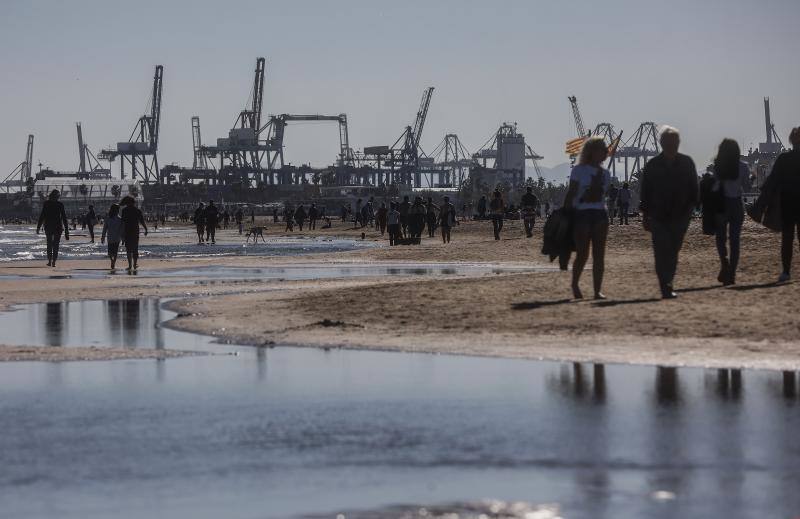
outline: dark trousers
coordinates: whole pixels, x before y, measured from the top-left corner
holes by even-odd
[[[441,228],[442,237],[443,243],[448,243],[450,242],[451,234],[451,227],[448,225],[442,225]]]
[[[401,225],[397,224],[388,225],[389,241],[391,245],[396,245],[401,237]]]
[[[426,220],[428,232],[429,237],[434,237],[435,235],[436,220],[436,216],[434,215],[427,215]]]
[[[93,243],[95,242],[94,227],[94,225],[90,224],[87,225],[90,237],[90,241]]]
[[[628,225],[629,223],[628,218],[629,208],[629,204],[619,204],[619,225]]]
[[[60,239],[62,231],[60,229],[56,231],[46,231],[47,255],[48,263],[54,264],[57,260],[59,248]]]
[[[533,237],[533,231],[535,223],[535,217],[531,216],[525,216],[524,219],[524,226],[527,237]]]
[[[782,232],[781,253],[783,272],[790,273],[792,261],[795,232],[797,230],[798,241],[800,242],[800,214],[795,215],[784,215]]]
[[[679,254],[689,222],[687,219],[663,222],[651,220],[651,230],[655,261],[655,267],[662,292],[671,289],[677,268]]]
[[[733,198],[726,198],[725,203],[725,212],[720,222],[718,223],[716,233],[716,245],[721,262],[728,260],[731,272],[735,272],[738,265],[740,253],[740,238],[742,227],[744,220],[744,211],[741,199]],[[728,241],[730,245],[730,250],[728,255]]]
[[[309,222],[308,226],[309,230],[315,230],[316,228],[316,218],[311,218],[310,220],[309,218]]]
[[[126,252],[128,263],[128,268],[136,267],[138,263],[139,252],[138,249],[139,240],[139,236],[138,232],[136,233],[130,233],[125,235],[125,242]]]
[[[503,215],[494,215],[494,213],[491,217],[492,219],[493,229],[495,240],[500,240],[500,233],[503,227]]]

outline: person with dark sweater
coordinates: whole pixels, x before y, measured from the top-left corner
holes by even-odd
[[[766,194],[768,199],[773,196],[779,200],[782,238],[781,247],[782,273],[777,281],[782,282],[790,281],[791,275],[791,267],[795,235],[800,239],[800,127],[795,127],[790,134],[790,139],[793,149],[779,155],[774,164],[771,173],[762,187],[762,194]],[[755,205],[759,205],[763,202],[761,196]]]
[[[121,212],[121,216],[123,224],[123,237],[126,249],[128,264],[128,273],[138,270],[138,262],[139,226],[141,225],[144,229],[144,235],[147,236],[148,230],[141,210],[136,207],[136,202],[134,198],[130,196],[126,196],[120,201],[123,208]]]
[[[689,156],[679,153],[680,137],[678,131],[670,126],[661,131],[660,141],[663,151],[645,165],[642,174],[640,197],[644,228],[651,233],[655,259],[655,267],[663,299],[671,299],[678,296],[673,289],[673,282],[677,267],[679,254],[693,211],[697,207],[699,193],[698,180],[695,164]]]
[[[39,234],[42,227],[44,225],[47,245],[47,253],[48,261],[47,266],[55,267],[58,256],[60,237],[63,231],[66,240],[69,241],[69,226],[65,211],[63,204],[59,201],[60,193],[58,190],[52,190],[47,201],[44,202],[37,226],[36,233]]]

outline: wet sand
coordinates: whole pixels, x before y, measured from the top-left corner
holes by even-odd
[[[0,305],[73,299],[101,299],[117,297],[183,296],[171,306],[182,315],[168,324],[178,329],[220,336],[235,342],[262,345],[282,344],[563,360],[694,366],[800,369],[800,352],[797,283],[773,285],[779,271],[779,237],[748,221],[743,234],[743,253],[736,287],[722,288],[716,281],[718,263],[713,238],[701,235],[698,223],[693,223],[684,246],[675,285],[681,297],[673,302],[659,300],[649,239],[637,221],[627,227],[611,227],[604,288],[608,301],[571,301],[569,274],[558,270],[456,277],[444,276],[363,278],[308,281],[253,280],[247,284],[231,281],[195,286],[170,285],[170,280],[120,275],[104,279],[0,279]],[[491,263],[499,265],[553,267],[541,253],[541,222],[537,222],[534,239],[526,239],[519,221],[506,222],[502,241],[493,240],[489,222],[466,222],[455,229],[452,243],[444,246],[438,238],[424,239],[421,246],[384,247],[332,253],[310,254],[297,258],[259,256],[191,259],[147,259],[139,269],[215,265],[261,267],[303,263]],[[42,275],[53,270],[27,261],[0,266],[0,274],[19,273]],[[76,268],[106,268],[103,261],[63,261],[56,270],[64,275]],[[360,237],[362,230],[347,229],[337,222],[332,229],[313,232],[315,236]],[[232,230],[219,233],[221,240],[236,242],[241,240]],[[585,295],[591,293],[591,271],[586,271],[582,284]],[[364,228],[366,241],[382,239],[376,231]],[[186,228],[186,241],[192,240],[192,229]]]
[[[95,347],[77,348],[70,348],[46,346],[0,346],[0,362],[25,361],[44,361],[53,362],[76,361],[111,360],[152,359],[161,359],[172,358],[203,354],[203,353],[173,350],[134,349],[118,348],[99,348]]]

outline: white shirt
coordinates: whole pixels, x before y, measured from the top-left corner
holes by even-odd
[[[606,206],[604,202],[610,186],[611,180],[611,176],[609,171],[603,168],[599,168],[589,165],[576,165],[572,170],[570,176],[570,181],[578,183],[578,189],[572,206],[577,210],[583,210],[592,209],[605,210]]]
[[[750,174],[749,168],[746,163],[739,161],[739,173],[738,178],[729,180],[725,179],[721,179],[720,182],[723,192],[723,196],[727,198],[739,198],[743,196],[744,188],[744,184],[748,181]]]

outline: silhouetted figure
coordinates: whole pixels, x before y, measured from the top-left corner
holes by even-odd
[[[400,214],[400,222],[402,233],[404,237],[409,237],[409,232],[408,228],[409,226],[409,213],[411,205],[410,201],[408,196],[404,196],[402,201],[399,205],[398,209]]]
[[[195,211],[194,216],[194,221],[198,238],[198,244],[204,243],[205,231],[205,207],[203,203],[200,203]]]
[[[432,198],[429,196],[426,205],[426,221],[428,232],[428,236],[431,238],[435,236],[435,231],[437,216],[438,207],[434,204]]]
[[[387,224],[389,236],[389,245],[398,245],[398,240],[402,237],[402,233],[400,221],[401,216],[396,202],[392,202],[390,205],[390,209],[387,215]]]
[[[630,204],[632,196],[628,182],[624,182],[618,193],[617,198],[619,213],[619,225],[629,225],[629,218]]]
[[[538,198],[533,193],[532,187],[528,186],[526,189],[526,193],[521,197],[521,203],[520,203],[526,235],[530,239],[533,235],[533,230],[535,223],[536,212],[538,207]]]
[[[442,204],[439,209],[438,219],[441,230],[442,239],[443,243],[449,243],[451,238],[451,231],[456,222],[456,215],[455,206],[450,201],[449,196],[444,196]]]
[[[69,226],[65,211],[63,204],[59,201],[60,193],[58,190],[53,190],[49,195],[48,200],[43,203],[42,210],[38,222],[36,232],[38,235],[43,225],[44,226],[47,246],[47,255],[48,259],[47,266],[55,267],[58,256],[60,237],[63,231],[66,240],[69,241]]]
[[[497,190],[493,192],[493,197],[489,205],[490,212],[493,226],[493,232],[495,240],[500,240],[500,232],[502,232],[505,209],[505,205],[501,192]],[[481,200],[485,200],[484,196]]]
[[[209,200],[209,204],[204,211],[205,219],[206,239],[206,243],[210,240],[212,244],[215,244],[215,233],[219,223],[219,210],[215,205],[213,200]]]
[[[294,220],[298,225],[301,232],[303,231],[303,227],[306,217],[306,212],[302,204],[300,204],[294,213]]]
[[[135,206],[136,202],[134,198],[130,196],[126,196],[121,201],[122,207],[121,216],[123,223],[123,233],[127,256],[129,273],[138,270],[138,262],[139,226],[143,227],[145,237],[149,233],[142,212]]]
[[[740,238],[744,217],[744,208],[743,201],[744,185],[749,179],[749,170],[746,164],[740,160],[740,149],[736,141],[731,139],[724,139],[719,146],[717,155],[714,161],[714,181],[711,190],[716,194],[715,199],[719,201],[714,220],[716,244],[720,261],[720,270],[717,280],[727,286],[735,283],[735,277],[740,255]],[[730,256],[728,252],[728,243],[730,248]]]
[[[680,138],[677,129],[668,127],[662,131],[660,139],[662,152],[647,163],[642,173],[641,190],[641,204],[644,228],[651,232],[655,259],[655,266],[663,299],[671,299],[678,296],[673,289],[673,282],[677,267],[679,253],[694,209],[698,201],[698,180],[694,161],[688,156],[678,153]]]
[[[601,290],[604,273],[604,262],[609,223],[609,218],[604,201],[611,182],[610,172],[601,166],[607,157],[609,151],[602,137],[591,137],[584,142],[578,163],[571,171],[569,185],[564,204],[565,208],[574,208],[574,238],[576,254],[572,269],[572,286],[573,296],[580,300],[583,296],[579,286],[580,277],[588,259],[591,246],[594,296],[595,299],[606,299]]]
[[[426,209],[421,197],[416,197],[414,202],[409,209],[408,215],[409,221],[409,231],[412,238],[416,239],[420,239],[425,226]]]
[[[319,218],[319,211],[317,208],[315,203],[312,203],[308,211],[308,230],[316,230],[316,222]]]
[[[778,281],[783,283],[791,278],[791,269],[795,232],[800,242],[800,127],[795,127],[790,134],[790,139],[793,149],[780,155],[775,162],[771,173],[762,187],[762,193],[755,205],[754,210],[758,212],[764,210],[767,203],[778,202],[780,207],[780,225],[782,234],[781,249],[782,271]]]
[[[243,234],[243,213],[241,209],[242,208],[237,208],[237,209],[234,216],[236,224],[237,224],[239,236]]]
[[[659,404],[672,404],[676,403],[680,400],[680,396],[677,372],[677,368],[671,367],[657,367],[656,380],[656,395]]]
[[[387,224],[388,210],[385,203],[382,202],[376,213],[376,227],[380,232],[382,236],[384,235],[386,230]]]
[[[97,223],[97,217],[93,205],[89,205],[87,213],[85,216],[85,222],[89,232],[90,238],[90,242],[93,243],[95,242],[94,228]]]
[[[486,219],[487,205],[488,204],[485,194],[479,200],[477,205],[478,219]]]
[[[107,240],[108,244],[108,254],[111,264],[111,269],[114,271],[123,232],[123,222],[119,215],[120,207],[118,204],[111,204],[108,215],[103,226],[101,238],[101,244]]]

